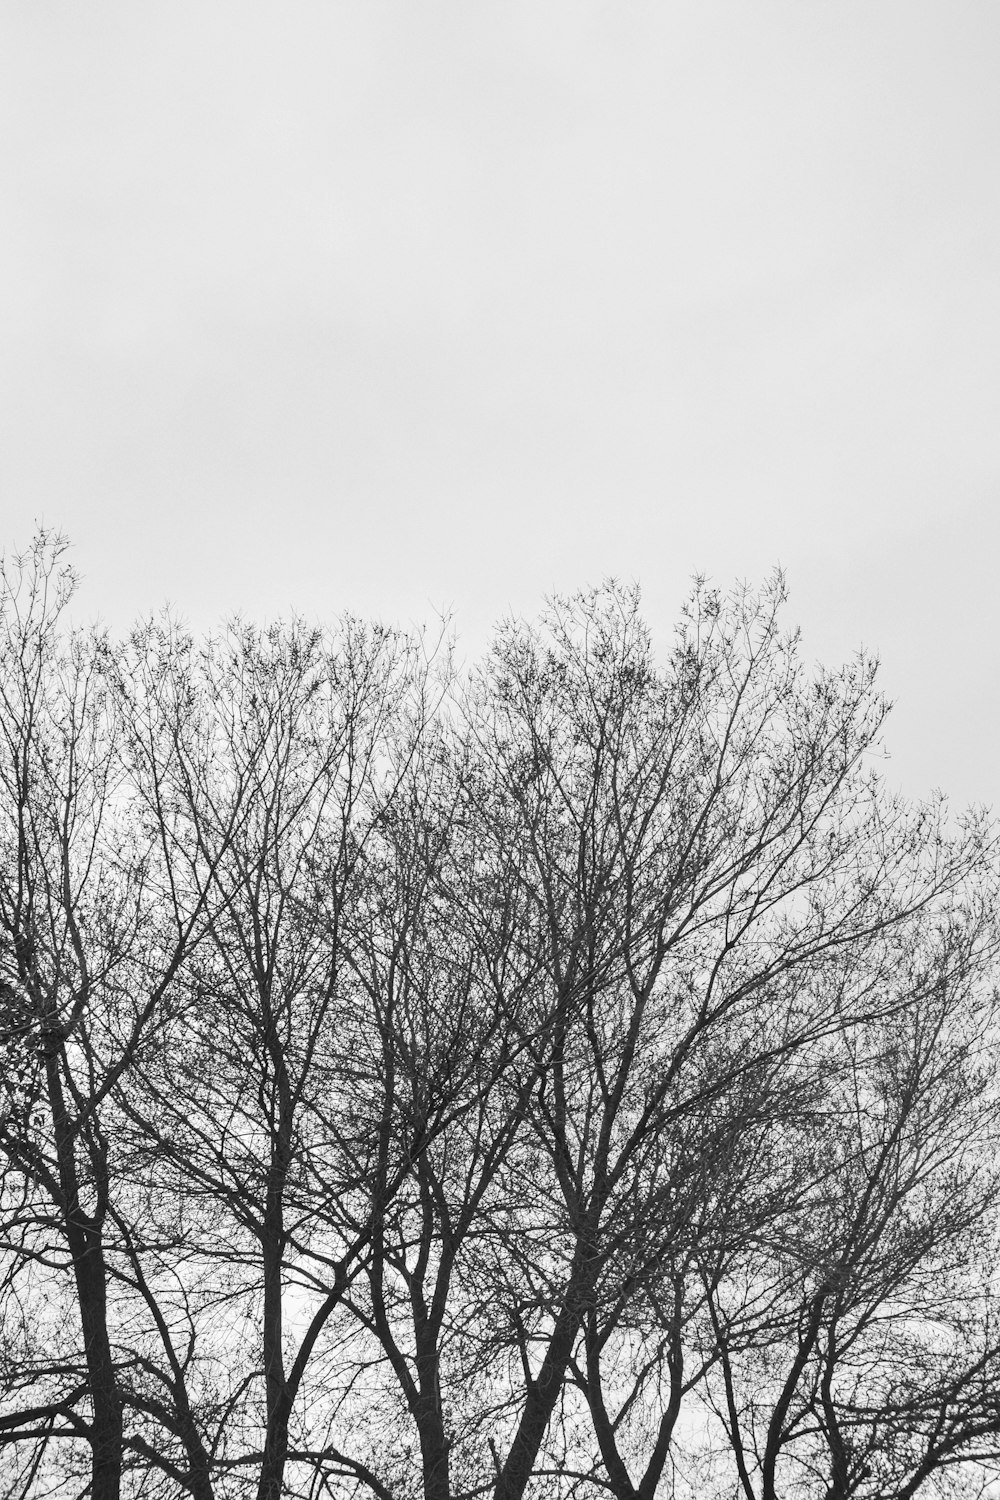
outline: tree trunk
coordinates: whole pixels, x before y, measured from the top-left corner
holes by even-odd
[[[579,1293],[582,1288],[573,1287],[571,1282],[571,1292],[558,1318],[538,1377],[530,1386],[517,1430],[494,1488],[494,1500],[521,1500],[532,1474],[536,1458],[564,1382],[565,1374],[582,1321]]]
[[[84,1235],[75,1233],[70,1237],[92,1400],[92,1500],[119,1500],[123,1451],[123,1415],[107,1328],[105,1272],[103,1249],[98,1232]],[[74,1239],[83,1245],[79,1251],[73,1243]]]
[[[67,1116],[60,1072],[63,1043],[60,1031],[48,1037],[45,1052],[46,1085],[53,1124],[61,1192],[64,1228],[72,1259],[92,1407],[91,1440],[92,1460],[91,1500],[119,1500],[123,1453],[123,1415],[107,1324],[107,1277],[99,1215],[87,1215],[80,1202],[75,1133]]]
[[[429,1397],[421,1397],[415,1413],[421,1449],[425,1500],[451,1500],[449,1458],[450,1444],[447,1438],[439,1401],[433,1392]]]
[[[266,1434],[256,1500],[280,1500],[283,1495],[291,1401],[284,1368],[283,1335],[282,1269],[284,1245],[283,1202],[289,1157],[290,1127],[286,1117],[281,1121],[272,1145],[272,1157],[268,1177],[262,1240],[263,1279],[263,1357],[266,1404]]]

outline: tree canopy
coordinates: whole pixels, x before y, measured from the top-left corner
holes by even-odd
[[[446,644],[343,616],[333,625],[233,623],[201,640],[167,614],[140,623],[124,641],[65,623],[75,583],[61,539],[45,532],[0,577],[0,1498],[307,1500],[602,1500],[884,1500],[984,1494],[1000,1481],[1000,1328],[997,1323],[997,840],[988,817],[894,796],[878,769],[886,707],[864,655],[837,671],[809,667],[784,619],[782,578],[723,594],[696,583],[669,647],[656,649],[635,591],[612,583],[549,603],[537,623],[502,622],[481,662],[459,670]]]

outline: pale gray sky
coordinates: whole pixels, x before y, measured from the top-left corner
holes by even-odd
[[[534,614],[543,595],[615,574],[641,580],[651,620],[666,630],[696,570],[724,585],[785,565],[808,653],[834,664],[862,643],[881,650],[884,687],[899,704],[889,730],[890,777],[917,796],[940,784],[958,800],[1000,801],[1000,588],[1000,4],[995,0],[394,0],[88,0],[2,0],[0,37],[0,540],[23,543],[40,517],[73,536],[88,609],[116,625],[169,599],[198,625],[230,612],[335,614],[345,607],[408,622],[450,605],[470,650],[505,609]]]

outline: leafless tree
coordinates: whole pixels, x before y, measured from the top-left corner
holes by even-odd
[[[202,647],[168,624],[137,635],[130,678],[122,678],[122,694],[133,711],[132,756],[153,825],[168,831],[162,854],[171,898],[204,909],[207,932],[182,975],[185,996],[133,1078],[139,1092],[126,1106],[163,1204],[192,1203],[190,1227],[217,1337],[238,1327],[259,1358],[229,1361],[231,1396],[221,1405],[210,1441],[216,1471],[244,1494],[250,1473],[261,1500],[285,1493],[292,1413],[312,1350],[366,1255],[381,1206],[371,1193],[374,1139],[395,1101],[368,1057],[377,1022],[345,968],[342,935],[373,826],[390,816],[400,771],[423,735],[428,675],[415,669],[414,646],[347,620],[337,639],[295,623],[265,631],[241,624]],[[408,1159],[381,1163],[387,1199],[408,1167]],[[347,1454],[328,1455],[342,1471],[355,1472]],[[298,1332],[288,1348],[289,1303]]]
[[[188,950],[198,918],[198,908],[164,910],[147,875],[151,841],[134,818],[134,802],[118,756],[118,721],[107,683],[107,645],[99,633],[60,633],[60,616],[75,586],[72,573],[61,565],[62,541],[40,532],[30,553],[4,565],[0,586],[0,919],[4,1069],[0,1127],[3,1177],[4,1333],[22,1344],[8,1383],[14,1406],[0,1415],[0,1443],[13,1464],[10,1494],[29,1494],[52,1473],[76,1474],[94,1500],[116,1500],[127,1452],[167,1474],[176,1472],[171,1450],[185,1439],[177,1409],[154,1403],[141,1432],[129,1429],[125,1416],[129,1362],[112,1312],[119,1199],[122,1192],[114,1094],[127,1075]],[[57,1316],[46,1322],[45,1302]],[[81,1468],[80,1448],[91,1456]]]
[[[643,1268],[676,1255],[678,1216],[697,1224],[698,1208],[684,1203],[685,1178],[703,1183],[702,1212],[722,1187],[731,1154],[726,1143],[793,1108],[825,1037],[845,1035],[886,1004],[871,975],[883,934],[944,899],[981,855],[977,831],[949,843],[931,809],[911,815],[887,798],[865,763],[884,715],[868,663],[810,679],[776,619],[783,592],[779,580],[759,601],[742,591],[725,605],[708,593],[697,594],[667,672],[658,671],[632,595],[583,596],[551,613],[547,638],[518,629],[501,642],[488,688],[496,773],[521,811],[523,836],[534,856],[537,905],[546,915],[553,985],[571,999],[550,1032],[551,1062],[533,1102],[532,1125],[549,1164],[553,1211],[545,1236],[551,1273],[521,1348],[526,1375],[518,1417],[496,1479],[497,1498],[524,1494],[581,1338],[591,1334],[581,1365],[607,1482],[617,1494],[653,1493],[659,1478],[683,1386],[676,1346],[672,1386],[644,1472],[633,1482],[620,1463],[594,1360],[601,1347],[601,1309],[623,1307]],[[710,1161],[674,1167],[693,1131],[718,1133]],[[856,979],[838,988],[824,982],[827,970],[849,951]]]
[[[910,1497],[924,1484],[931,1490],[961,1464],[964,1493],[974,1492],[974,1473],[1000,1458],[1000,1343],[995,1325],[997,1168],[995,1063],[996,995],[982,971],[994,944],[992,912],[953,912],[941,927],[892,945],[892,962],[883,978],[889,1012],[845,1033],[816,1088],[812,1130],[798,1132],[800,1195],[772,1225],[770,1255],[760,1267],[757,1293],[766,1285],[770,1338],[741,1338],[738,1352],[729,1345],[727,1308],[714,1310],[720,1353],[716,1398],[746,1496],[771,1500],[779,1494],[845,1500],[850,1496]]]
[[[755,1500],[895,1500],[999,1471],[995,1294],[995,850],[984,818],[949,825],[943,804],[911,807],[888,794],[874,762],[885,712],[869,661],[810,672],[781,624],[782,580],[725,598],[698,586],[670,651],[656,651],[633,591],[612,586],[553,603],[538,626],[508,622],[480,666],[461,674],[417,639],[345,618],[333,629],[237,622],[202,642],[165,616],[118,644],[60,623],[72,585],[57,539],[39,536],[33,554],[6,568],[0,612],[0,1036],[4,1065],[0,1097],[0,1440],[9,1498],[46,1495],[454,1500],[712,1494]]]

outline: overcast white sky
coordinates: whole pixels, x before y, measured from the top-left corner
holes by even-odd
[[[941,785],[958,801],[1000,802],[1000,586],[1000,4],[995,0],[522,0],[122,0],[2,0],[0,29],[0,541],[23,544],[39,517],[72,535],[87,609],[117,626],[169,599],[197,625],[231,612],[332,615],[345,608],[409,622],[450,606],[470,650],[505,610],[534,614],[544,595],[616,575],[642,582],[649,618],[666,632],[696,570],[724,585],[785,566],[808,654],[834,664],[863,643],[881,651],[884,688],[898,703],[889,731],[890,777],[915,796]]]

